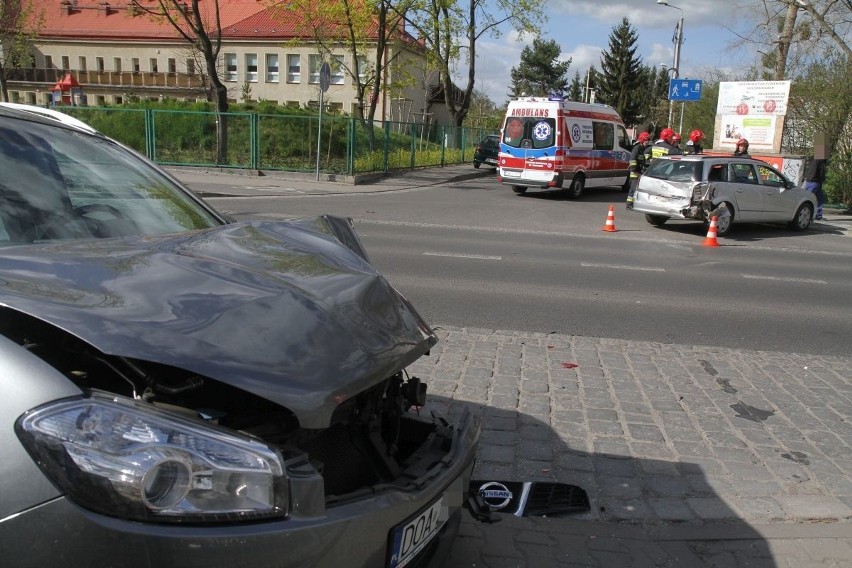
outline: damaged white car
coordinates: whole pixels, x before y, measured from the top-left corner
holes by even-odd
[[[729,232],[734,222],[741,223],[787,223],[791,229],[802,231],[810,226],[817,204],[814,194],[799,187],[765,162],[756,159],[727,156],[689,155],[656,158],[641,176],[634,200],[633,211],[644,213],[648,222],[659,227],[671,219],[695,219],[708,224],[713,216],[717,217],[717,234],[722,237]]]

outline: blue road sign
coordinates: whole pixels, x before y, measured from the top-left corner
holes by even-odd
[[[702,80],[678,79],[670,79],[669,88],[669,95],[668,99],[672,101],[696,101],[701,100]]]

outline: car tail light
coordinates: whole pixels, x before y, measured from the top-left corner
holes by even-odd
[[[286,516],[288,501],[287,484],[281,457],[277,452],[253,438],[136,400],[96,392],[91,396],[53,402],[28,412],[17,421],[16,429],[21,440],[51,481],[74,501],[84,507],[110,516],[154,522],[217,522]]]

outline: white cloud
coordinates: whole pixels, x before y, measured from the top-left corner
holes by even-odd
[[[626,16],[638,33],[637,54],[646,66],[672,65],[674,49],[672,40],[676,24],[681,15],[679,10],[657,4],[656,0],[551,0],[545,5],[546,17],[541,33],[543,38],[556,40],[562,46],[562,60],[573,59],[567,75],[572,80],[577,71],[583,76],[591,64],[600,69],[600,53],[608,47],[610,33]],[[756,8],[761,4],[761,0],[671,0],[672,5],[682,9],[685,22],[680,64],[682,76],[701,77],[707,68],[742,69],[751,54],[746,52],[730,52],[729,46],[736,36],[730,29],[750,26]],[[476,87],[499,104],[505,101],[511,83],[510,70],[519,64],[523,48],[532,43],[532,37],[526,35],[522,41],[514,30],[506,29],[500,37],[480,40],[477,44]],[[466,84],[468,68],[465,64],[457,69],[455,75],[460,86]]]

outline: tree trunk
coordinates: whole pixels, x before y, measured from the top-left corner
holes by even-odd
[[[794,33],[796,20],[799,8],[795,2],[791,2],[788,6],[782,30],[777,43],[777,53],[773,79],[777,81],[784,80],[786,73],[787,60]]]

